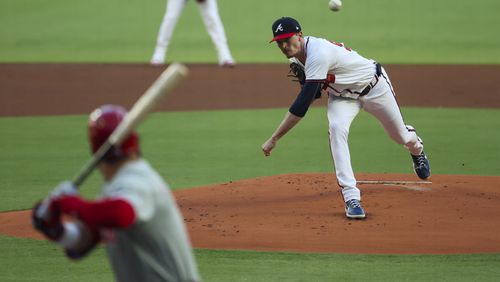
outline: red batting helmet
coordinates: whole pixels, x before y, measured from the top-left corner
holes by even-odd
[[[117,105],[104,105],[94,110],[90,115],[88,127],[89,127],[89,140],[92,153],[95,153],[111,134],[123,119],[127,112],[125,108]],[[112,162],[122,158],[122,157],[132,153],[140,153],[138,134],[133,130],[123,141],[121,145],[113,148],[106,155],[104,159],[105,161]]]

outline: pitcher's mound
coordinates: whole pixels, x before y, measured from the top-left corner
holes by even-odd
[[[357,180],[388,180],[395,181],[408,180],[410,184],[402,185],[364,184],[359,186],[362,192],[362,204],[367,214],[366,220],[349,220],[345,217],[344,204],[334,174],[314,174],[282,175],[251,179],[181,191],[176,193],[178,200],[188,224],[188,228],[195,246],[200,248],[314,252],[370,253],[463,253],[500,252],[500,177],[449,175],[432,175],[432,184],[411,183],[420,180],[413,175],[394,175],[357,174]]]
[[[362,192],[362,202],[367,214],[366,220],[348,220],[345,216],[342,198],[333,174],[313,173],[284,175],[243,180],[224,184],[207,186],[174,192],[185,219],[194,247],[216,249],[241,249],[275,251],[366,253],[466,253],[500,252],[500,177],[487,176],[433,175],[431,184],[421,182],[412,175],[382,174],[358,174],[357,179],[370,183],[359,185]],[[29,211],[0,214],[0,233],[15,236],[41,238],[30,227]],[[369,184],[384,179],[388,184]]]

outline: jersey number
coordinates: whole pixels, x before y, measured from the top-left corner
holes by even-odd
[[[342,47],[346,49],[348,51],[352,51],[352,49],[348,47],[345,46],[344,43],[339,43],[332,41],[330,41],[331,43],[340,47]]]

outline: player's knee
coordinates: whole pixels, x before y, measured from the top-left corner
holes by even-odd
[[[212,17],[208,16],[206,16],[205,15],[204,20],[206,26],[210,26],[211,27],[215,25],[215,21]]]
[[[347,136],[349,132],[349,127],[346,125],[342,123],[338,122],[333,122],[329,124],[329,129],[331,137],[332,136]]]
[[[179,15],[172,14],[168,14],[164,16],[163,22],[174,23],[176,23],[178,21],[179,17]]]

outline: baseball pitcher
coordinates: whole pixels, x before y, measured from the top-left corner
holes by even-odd
[[[33,224],[36,229],[63,248],[69,258],[76,259],[81,258],[87,254],[100,242],[104,243],[117,281],[201,281],[183,220],[174,198],[168,186],[157,172],[141,157],[137,133],[133,132],[128,135],[120,146],[114,147],[107,153],[98,167],[105,181],[100,198],[96,200],[86,200],[80,197],[77,190],[69,181],[61,183],[44,201],[49,203],[48,209],[43,209],[38,203],[33,210]],[[89,121],[89,140],[94,154],[107,139],[126,115],[126,110],[120,106],[104,105],[91,113]],[[62,216],[69,217],[71,220],[61,220]]]
[[[265,155],[269,156],[279,140],[302,119],[315,99],[321,97],[323,90],[328,96],[328,106],[327,113],[329,124],[329,131],[330,147],[338,180],[346,206],[345,209],[347,218],[365,218],[366,214],[361,205],[361,193],[357,186],[351,164],[348,142],[349,127],[356,116],[362,108],[380,121],[390,138],[397,143],[402,145],[410,152],[413,162],[413,168],[420,179],[427,179],[430,175],[430,167],[429,162],[423,150],[423,142],[417,135],[414,128],[405,124],[395,97],[395,93],[388,76],[383,67],[375,61],[363,57],[355,51],[341,43],[333,42],[325,39],[303,35],[300,24],[294,19],[289,17],[282,17],[274,22],[272,26],[273,36],[271,42],[276,42],[278,47],[290,61],[291,70],[297,78],[301,85],[301,90],[281,123],[267,141],[261,146]]]

